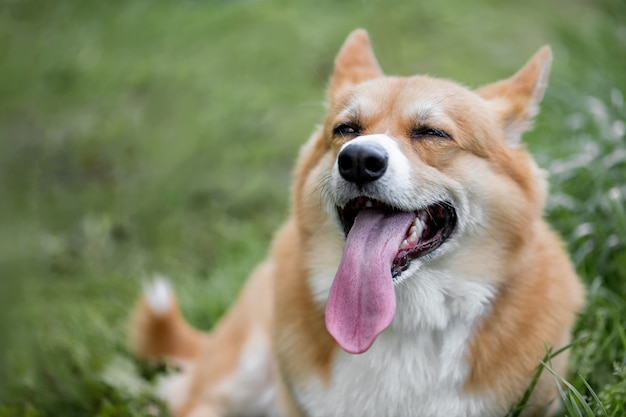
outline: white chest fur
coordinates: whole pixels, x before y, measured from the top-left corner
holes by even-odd
[[[425,271],[415,264],[415,271],[407,271],[410,277],[396,287],[397,311],[392,325],[380,335],[368,351],[360,355],[353,355],[341,351],[334,360],[330,384],[315,379],[294,388],[298,401],[308,417],[349,416],[367,417],[402,416],[482,417],[503,415],[506,411],[499,408],[487,397],[463,393],[463,387],[469,372],[467,361],[468,340],[476,322],[484,313],[493,294],[489,285],[459,276],[443,269]],[[333,277],[323,277],[322,269],[312,276],[317,300],[324,299],[325,288]]]
[[[447,417],[462,416],[484,417],[490,414],[488,400],[464,394],[462,388],[468,371],[464,358],[467,329],[460,325],[449,326],[445,334],[437,330],[400,336],[389,330],[382,334],[369,351],[361,355],[351,355],[342,351],[334,362],[331,384],[325,387],[319,380],[296,391],[301,405],[309,417],[348,416],[443,416]]]

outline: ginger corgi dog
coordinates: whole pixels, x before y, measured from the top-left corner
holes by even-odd
[[[131,330],[132,351],[144,359],[170,358],[180,363],[181,371],[161,381],[158,390],[176,417],[252,416],[349,417],[416,416],[475,417],[502,416],[521,399],[548,347],[558,349],[568,344],[576,313],[583,306],[583,289],[558,238],[541,217],[547,190],[544,175],[520,142],[522,133],[530,128],[546,87],[552,57],[550,47],[542,47],[521,70],[510,78],[472,91],[451,81],[422,76],[406,77],[384,76],[377,62],[364,29],[351,33],[337,56],[328,91],[328,112],[323,124],[302,147],[295,169],[291,215],[276,235],[267,259],[253,273],[235,304],[209,334],[192,329],[182,318],[168,283],[159,280],[146,287],[137,307]],[[523,415],[537,415],[559,409],[556,381],[544,371]],[[552,360],[553,370],[565,375],[567,351]]]

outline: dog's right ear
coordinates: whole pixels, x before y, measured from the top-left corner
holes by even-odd
[[[335,60],[334,68],[334,72],[331,78],[328,91],[328,97],[331,103],[337,100],[342,93],[356,85],[364,81],[382,76],[383,73],[377,61],[371,46],[367,32],[362,29],[357,29],[350,34],[344,43]]]

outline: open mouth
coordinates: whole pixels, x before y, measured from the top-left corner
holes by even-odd
[[[404,237],[401,242],[391,266],[391,275],[395,279],[410,266],[411,261],[430,253],[443,244],[449,237],[455,228],[457,221],[456,211],[450,203],[441,201],[412,212],[414,216],[412,221],[404,231],[397,230],[396,233],[404,233]],[[337,208],[344,232],[348,236],[358,215],[364,210],[382,212],[385,217],[392,217],[401,214],[406,216],[406,212],[382,202],[365,197],[360,197],[350,201],[342,208]]]
[[[367,351],[378,335],[390,325],[395,315],[396,307],[395,285],[402,273],[408,269],[412,261],[434,251],[448,239],[456,227],[457,221],[456,211],[449,202],[441,201],[413,211],[404,211],[383,202],[362,197],[350,201],[343,207],[337,209],[346,237],[341,261],[329,292],[325,313],[325,320],[328,331],[345,351],[357,354]]]

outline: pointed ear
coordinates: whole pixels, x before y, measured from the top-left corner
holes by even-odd
[[[550,47],[546,45],[541,48],[527,63],[524,67],[515,74],[511,78],[481,87],[476,91],[479,95],[495,104],[499,111],[505,128],[507,142],[511,147],[518,144],[523,133],[532,127],[532,120],[539,110],[539,105],[543,97],[546,88],[552,60],[552,53]]]
[[[344,43],[335,60],[334,67],[334,72],[331,78],[328,91],[328,96],[331,102],[335,101],[343,92],[361,82],[384,75],[373,52],[367,32],[362,29],[357,29],[350,34]]]

